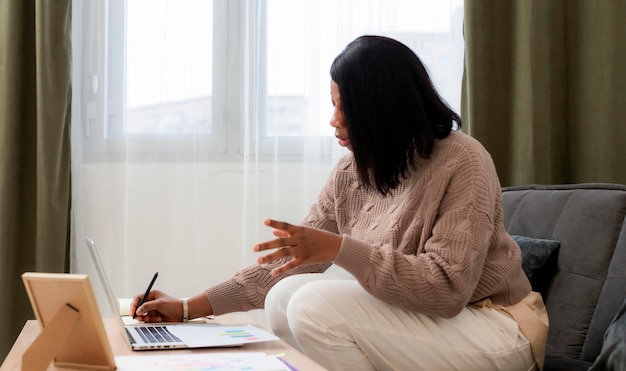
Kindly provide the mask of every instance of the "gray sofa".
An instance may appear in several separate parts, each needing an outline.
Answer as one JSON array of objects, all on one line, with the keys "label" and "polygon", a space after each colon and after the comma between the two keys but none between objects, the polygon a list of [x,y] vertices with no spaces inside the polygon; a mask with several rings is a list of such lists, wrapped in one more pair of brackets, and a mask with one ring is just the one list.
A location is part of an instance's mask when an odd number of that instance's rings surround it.
[{"label": "gray sofa", "polygon": [[543,295],[550,321],[544,370],[587,370],[601,352],[605,331],[626,298],[626,185],[595,184],[553,185],[530,185],[503,188],[503,205],[505,224],[509,233],[513,235],[557,241],[561,244],[550,256],[532,281],[534,289]]}]

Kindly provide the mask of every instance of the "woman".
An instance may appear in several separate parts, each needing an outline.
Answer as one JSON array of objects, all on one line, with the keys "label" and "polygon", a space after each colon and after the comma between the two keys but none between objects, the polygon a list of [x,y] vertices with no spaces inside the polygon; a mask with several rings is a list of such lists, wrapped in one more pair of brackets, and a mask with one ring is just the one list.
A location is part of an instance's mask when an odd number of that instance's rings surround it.
[{"label": "woman", "polygon": [[[437,94],[421,61],[408,47],[392,39],[376,36],[362,36],[350,43],[331,65],[331,97],[335,109],[330,123],[340,144],[352,151],[339,161],[305,220],[299,225],[268,219],[264,224],[274,229],[275,239],[254,245],[254,252],[270,252],[258,258],[258,263],[242,269],[229,279],[189,299],[188,318],[264,307],[273,331],[325,367],[334,370],[483,370],[488,369],[529,370],[542,367],[548,318],[540,295],[533,292],[521,266],[521,252],[503,226],[500,185],[491,157],[479,142],[458,131],[462,121]],[[131,313],[137,312],[138,319],[150,322],[182,319],[184,301],[154,290],[146,303],[137,309],[138,295],[131,306]],[[321,273],[330,267],[348,274]]]}]

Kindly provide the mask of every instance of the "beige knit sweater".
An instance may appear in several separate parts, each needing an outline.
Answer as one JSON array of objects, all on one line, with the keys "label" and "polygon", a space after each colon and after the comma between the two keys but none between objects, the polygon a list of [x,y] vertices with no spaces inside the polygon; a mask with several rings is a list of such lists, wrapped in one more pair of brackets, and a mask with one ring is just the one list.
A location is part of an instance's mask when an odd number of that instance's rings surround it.
[{"label": "beige knit sweater", "polygon": [[[352,274],[364,288],[374,296],[395,306],[422,313],[447,317],[454,316],[470,303],[489,298],[493,303],[506,306],[517,303],[530,293],[531,287],[521,267],[521,251],[504,229],[501,202],[501,186],[491,157],[478,141],[460,132],[453,131],[447,138],[437,141],[429,160],[418,159],[418,166],[391,195],[383,196],[360,185],[352,153],[340,160],[302,224],[341,234],[343,241],[334,262]],[[265,296],[271,287],[285,275],[272,277],[269,270],[276,265],[253,265],[243,268],[231,278],[208,289],[207,296],[216,314],[262,308]],[[288,273],[322,272],[331,264],[303,266]]]}]

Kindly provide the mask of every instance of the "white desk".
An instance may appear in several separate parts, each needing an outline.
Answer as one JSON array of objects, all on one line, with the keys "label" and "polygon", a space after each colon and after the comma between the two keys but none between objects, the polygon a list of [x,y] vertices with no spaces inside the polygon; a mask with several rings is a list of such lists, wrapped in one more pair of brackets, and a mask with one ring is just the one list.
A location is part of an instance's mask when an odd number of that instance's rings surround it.
[{"label": "white desk", "polygon": [[[149,355],[164,354],[172,354],[171,352],[199,353],[216,352],[237,352],[246,351],[261,352],[272,355],[281,354],[281,358],[300,371],[320,371],[325,369],[283,341],[281,340],[247,344],[242,347],[232,348],[220,348],[208,349],[149,351]],[[21,371],[22,355],[30,345],[40,332],[40,327],[37,321],[33,320],[28,320],[9,353],[0,367],[0,371]],[[111,330],[115,327],[105,321],[105,326],[113,354],[116,356],[127,355],[140,356],[147,353],[145,352],[132,351],[118,334]],[[220,323],[237,325],[250,323],[245,316],[237,315],[227,315],[218,317]],[[51,364],[47,370],[66,370],[68,369],[55,367]]]}]

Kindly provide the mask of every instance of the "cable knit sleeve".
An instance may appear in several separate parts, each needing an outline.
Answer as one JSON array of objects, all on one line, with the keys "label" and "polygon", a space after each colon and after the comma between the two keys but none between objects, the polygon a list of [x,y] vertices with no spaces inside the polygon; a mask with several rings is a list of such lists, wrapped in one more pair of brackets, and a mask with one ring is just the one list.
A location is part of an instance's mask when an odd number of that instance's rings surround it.
[{"label": "cable knit sleeve", "polygon": [[[264,307],[265,297],[273,285],[286,276],[303,273],[320,273],[326,270],[331,263],[301,266],[277,277],[270,274],[272,269],[285,263],[284,259],[268,264],[252,264],[238,271],[231,278],[209,288],[206,293],[216,315],[237,311],[245,311]],[[301,224],[311,227],[326,230],[334,233],[338,233],[335,214],[334,199],[334,180],[337,168],[342,168],[347,159],[342,159],[335,168],[329,177],[326,184],[319,194],[317,202],[312,206],[308,214]]]}]

